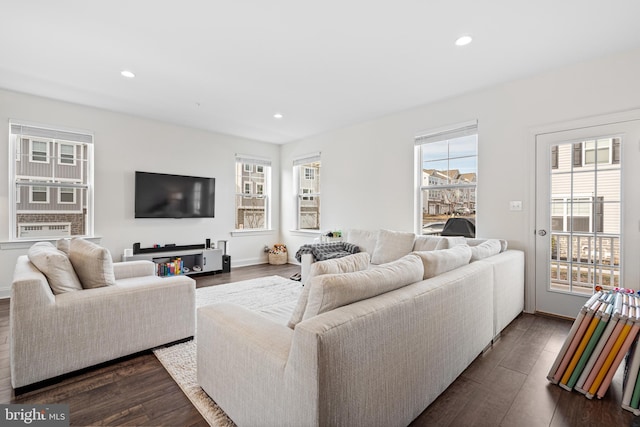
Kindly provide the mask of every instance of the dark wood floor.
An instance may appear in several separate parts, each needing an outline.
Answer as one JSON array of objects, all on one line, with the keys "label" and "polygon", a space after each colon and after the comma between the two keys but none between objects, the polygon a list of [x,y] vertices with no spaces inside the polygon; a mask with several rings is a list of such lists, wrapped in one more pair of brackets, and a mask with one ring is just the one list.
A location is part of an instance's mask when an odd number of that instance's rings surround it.
[{"label": "dark wood floor", "polygon": [[[546,376],[571,326],[570,321],[542,316],[524,314],[503,331],[502,338],[481,356],[431,405],[410,425],[418,426],[629,426],[638,422],[633,415],[620,407],[622,392],[622,368],[603,400],[589,400],[577,392],[568,392],[548,383]],[[9,300],[0,300],[0,403],[64,403],[70,405],[71,425],[203,426],[207,424],[155,357],[150,352],[70,376],[62,381],[15,397],[10,384],[9,355]],[[269,275],[288,277],[299,270],[299,266],[291,265],[274,266],[261,265],[234,269],[229,273],[197,277],[197,287],[209,286]]]}]

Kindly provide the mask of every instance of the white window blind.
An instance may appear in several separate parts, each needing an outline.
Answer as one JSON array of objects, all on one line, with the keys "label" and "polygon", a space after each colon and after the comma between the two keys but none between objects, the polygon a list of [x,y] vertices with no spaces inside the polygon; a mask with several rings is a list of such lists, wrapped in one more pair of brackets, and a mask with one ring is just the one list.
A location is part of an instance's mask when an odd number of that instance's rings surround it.
[{"label": "white window blind", "polygon": [[21,124],[11,123],[10,128],[10,133],[13,135],[25,135],[33,137],[47,138],[51,139],[85,143],[93,143],[93,134],[89,133],[82,133],[70,131],[59,130]]},{"label": "white window blind", "polygon": [[272,163],[270,159],[253,156],[248,155],[236,154],[236,161],[237,163],[258,165],[270,167]]},{"label": "white window blind", "polygon": [[293,162],[293,166],[298,166],[311,163],[318,162],[321,160],[321,154],[322,153],[318,152],[317,153],[313,153],[300,157],[294,159]]},{"label": "white window blind", "polygon": [[419,135],[415,139],[415,145],[421,145],[426,143],[435,142],[477,134],[478,132],[477,120],[448,126],[433,130],[427,133]]}]

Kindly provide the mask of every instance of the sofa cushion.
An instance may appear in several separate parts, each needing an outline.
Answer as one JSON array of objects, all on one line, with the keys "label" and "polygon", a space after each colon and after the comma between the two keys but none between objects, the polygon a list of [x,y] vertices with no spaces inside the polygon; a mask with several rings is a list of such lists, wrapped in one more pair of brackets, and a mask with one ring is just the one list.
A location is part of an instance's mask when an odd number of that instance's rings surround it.
[{"label": "sofa cushion", "polygon": [[113,285],[115,284],[115,278],[113,270],[113,264],[110,253],[107,249],[89,241],[79,238],[74,238],[70,241],[69,248],[69,259],[79,278],[83,288],[87,289]]},{"label": "sofa cushion", "polygon": [[453,247],[462,245],[465,246],[467,245],[467,240],[465,237],[459,236],[447,236],[442,238],[446,241],[438,248],[441,249],[448,249],[453,248]]},{"label": "sofa cushion", "polygon": [[460,245],[447,249],[432,251],[428,251],[412,252],[422,260],[424,269],[423,278],[428,279],[460,267],[469,263],[471,258],[471,248],[465,245]]},{"label": "sofa cushion", "polygon": [[309,296],[303,318],[305,320],[333,309],[388,292],[422,280],[423,272],[423,265],[419,257],[411,254],[393,262],[375,267],[367,270],[349,273],[320,275],[313,278],[306,286],[309,286]]},{"label": "sofa cushion", "polygon": [[83,289],[79,279],[67,255],[48,242],[39,242],[32,245],[28,251],[28,257],[32,264],[45,275],[53,293],[59,294]]},{"label": "sofa cushion", "polygon": [[56,241],[56,245],[57,249],[63,252],[68,256],[69,252],[70,239],[60,239]]},{"label": "sofa cushion", "polygon": [[442,237],[436,236],[417,236],[414,242],[413,251],[427,251],[443,249],[447,246],[448,248],[448,240]]},{"label": "sofa cushion", "polygon": [[[487,241],[489,239],[471,238],[467,238],[466,240],[467,244],[471,247],[477,246]],[[506,240],[500,239],[499,238],[500,248],[500,252],[502,252],[506,251],[508,247],[508,243]]]},{"label": "sofa cushion", "polygon": [[296,306],[287,325],[292,328],[301,321],[307,304],[310,286],[309,281],[311,278],[325,274],[333,274],[354,272],[358,271],[365,270],[369,267],[369,260],[370,254],[363,252],[339,258],[315,262],[311,266],[307,280],[307,284],[304,288],[298,299]]},{"label": "sofa cushion", "polygon": [[486,258],[500,253],[502,248],[500,241],[496,239],[489,239],[479,244],[471,247],[471,262]]},{"label": "sofa cushion", "polygon": [[375,247],[371,259],[371,263],[376,265],[388,263],[398,259],[410,253],[413,249],[415,237],[414,233],[392,231],[381,229],[379,232]]},{"label": "sofa cushion", "polygon": [[368,253],[370,257],[374,251],[378,237],[378,231],[373,231],[354,229],[347,232],[346,236],[346,240],[351,243],[359,247],[361,251]]}]

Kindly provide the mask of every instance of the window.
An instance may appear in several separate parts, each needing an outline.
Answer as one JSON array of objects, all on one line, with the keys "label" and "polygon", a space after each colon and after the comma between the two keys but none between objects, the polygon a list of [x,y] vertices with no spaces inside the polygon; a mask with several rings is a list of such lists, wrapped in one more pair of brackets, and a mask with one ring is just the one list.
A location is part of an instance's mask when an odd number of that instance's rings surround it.
[{"label": "window", "polygon": [[[9,138],[11,154],[9,164],[10,181],[13,188],[9,205],[9,213],[13,240],[40,238],[55,238],[65,236],[93,236],[93,134],[11,122]],[[59,161],[50,161],[56,157]]]},{"label": "window", "polygon": [[315,169],[310,167],[305,167],[304,169],[305,173],[304,178],[306,180],[315,180]]},{"label": "window", "polygon": [[302,193],[303,195],[302,200],[312,200],[315,198],[312,196],[305,196],[305,194],[312,194],[313,190],[310,188],[304,188],[302,189]]},{"label": "window", "polygon": [[294,160],[294,178],[296,183],[297,209],[297,230],[320,230],[321,211],[320,208],[320,172],[321,163],[320,158],[320,153],[317,153]]},{"label": "window", "polygon": [[49,189],[46,187],[32,186],[34,187],[30,187],[30,203],[48,203],[49,199]]},{"label": "window", "polygon": [[[599,164],[620,165],[620,138],[604,138],[601,139],[578,142],[571,144],[572,150],[572,157],[573,167],[592,166],[597,163]],[[557,162],[559,158],[565,159],[559,151],[558,145],[551,148],[551,169],[568,168],[568,163],[561,164]],[[562,150],[566,150],[563,146]]]},{"label": "window", "polygon": [[65,144],[61,143],[58,145],[59,149],[59,158],[58,160],[60,164],[75,165],[75,146],[70,144]]},{"label": "window", "polygon": [[271,161],[267,159],[262,159],[251,156],[236,155],[236,187],[235,226],[236,230],[265,230],[270,228],[270,181]]},{"label": "window", "polygon": [[31,153],[30,157],[32,162],[45,163],[49,163],[49,143],[45,141],[37,140],[30,140],[31,144],[30,145],[30,153]]},{"label": "window", "polygon": [[478,159],[477,148],[477,121],[432,132],[415,137],[417,174],[419,185],[419,192],[416,197],[416,204],[419,220],[417,225],[421,234],[438,234],[446,222],[450,217],[465,217],[475,221],[476,211],[477,163]]},{"label": "window", "polygon": [[62,204],[74,204],[75,202],[75,194],[76,190],[72,188],[60,188],[59,191],[59,198],[58,202]]},{"label": "window", "polygon": [[575,196],[572,198],[568,196],[554,196],[551,206],[551,219],[552,231],[563,232],[567,232],[571,231],[576,233],[587,232],[597,232],[602,233],[604,225],[603,218],[603,206],[604,198],[599,196],[596,200],[593,196]]}]

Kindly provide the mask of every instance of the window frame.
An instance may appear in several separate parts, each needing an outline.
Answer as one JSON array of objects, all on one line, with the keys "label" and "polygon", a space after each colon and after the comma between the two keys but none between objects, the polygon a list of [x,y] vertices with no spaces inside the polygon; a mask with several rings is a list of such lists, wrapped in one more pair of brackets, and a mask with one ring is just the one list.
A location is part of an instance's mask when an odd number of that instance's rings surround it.
[{"label": "window frame", "polygon": [[[234,215],[235,219],[234,232],[251,232],[270,231],[272,218],[271,172],[272,168],[270,159],[256,157],[252,156],[236,154],[235,163],[236,176],[234,184],[235,186],[235,198]],[[242,217],[242,222],[240,222],[240,210],[250,210],[251,206],[242,203],[248,200],[264,200],[263,205],[258,208],[263,213],[262,226],[258,227],[246,227],[246,219],[251,220],[251,216],[247,217],[245,212]],[[258,192],[258,188],[262,188],[262,192]]]},{"label": "window frame", "polygon": [[[9,120],[9,145],[10,154],[8,158],[9,184],[8,222],[9,228],[9,242],[27,242],[46,238],[75,237],[94,238],[94,134],[88,131]],[[22,235],[21,230],[25,224],[56,224],[63,222],[71,224],[72,235],[65,232],[64,236],[55,234],[34,236]],[[59,162],[51,161],[59,144],[74,146],[74,165],[62,163],[61,167],[72,167],[77,168],[70,176],[58,173]],[[33,141],[47,143],[47,161],[38,160],[43,152],[36,150],[36,160],[33,162]],[[61,189],[72,189],[74,202],[61,202]],[[45,194],[46,201],[33,200],[34,186],[37,193]],[[34,164],[50,164],[46,168],[29,165]],[[29,149],[28,158],[22,152]],[[57,198],[51,189],[57,189]],[[69,215],[73,216],[70,223]]]},{"label": "window frame", "polygon": [[[45,186],[32,185],[30,186],[29,187],[29,203],[34,204],[49,204],[50,202],[50,191],[49,187]],[[41,188],[45,190],[43,191],[38,191],[37,193],[44,193],[45,195],[45,200],[43,201],[34,199],[34,193],[36,193],[37,192],[33,190],[36,188]]]},{"label": "window frame", "polygon": [[[77,155],[76,151],[78,145],[62,141],[57,141],[56,144],[58,155],[58,164],[65,166],[76,166],[76,159]],[[69,158],[63,157],[62,148],[63,146],[67,146],[72,148],[73,152],[70,163],[64,162],[62,161]]]},{"label": "window frame", "polygon": [[[29,138],[29,163],[35,163],[50,164],[50,151],[51,141],[43,138]],[[45,144],[45,149],[44,154],[45,160],[34,160],[34,143],[41,143]],[[42,153],[39,150],[38,153]]]},{"label": "window frame", "polygon": [[[295,231],[302,232],[320,232],[322,225],[321,183],[321,172],[322,162],[320,153],[314,153],[309,155],[300,157],[293,160],[293,170],[295,206],[296,211],[295,218]],[[315,212],[313,205],[307,213],[316,215],[316,221],[317,228],[303,228],[303,216],[304,202],[315,202]],[[313,181],[315,188],[309,186],[309,181]]]},{"label": "window frame", "polygon": [[304,166],[304,179],[310,181],[315,180],[316,178],[316,172],[314,168]]},{"label": "window frame", "polygon": [[[415,214],[415,231],[417,235],[421,235],[424,227],[434,222],[440,222],[443,220],[435,218],[431,221],[425,221],[425,215],[445,216],[459,215],[458,209],[468,210],[476,219],[478,202],[478,161],[479,157],[478,142],[479,136],[477,120],[471,121],[436,129],[417,135],[414,140],[415,174],[415,198],[414,202]],[[461,202],[449,202],[449,209],[443,211],[443,204],[431,206],[429,202],[437,195],[442,196],[445,191],[453,191],[464,196]],[[474,149],[463,155],[452,155],[451,144],[459,140],[461,145],[467,143],[461,138],[475,136]],[[431,159],[425,158],[424,148],[433,143],[446,143],[447,149],[446,156]],[[465,159],[469,159],[473,167],[471,172],[462,172],[451,164],[456,164]],[[438,163],[446,164],[446,170],[433,169],[433,174],[427,174],[428,169],[424,164],[430,162],[434,165]],[[459,170],[459,176],[452,178],[450,173],[454,170]],[[465,179],[467,175],[472,176],[472,180]],[[441,178],[431,178],[437,174]],[[469,215],[465,213],[461,215]]]},{"label": "window frame", "polygon": [[[613,146],[613,138],[607,138],[600,140],[590,140],[582,142],[582,154],[583,158],[582,161],[583,166],[591,166],[597,164],[612,164]],[[608,153],[605,161],[595,161],[599,156],[599,152],[604,150]],[[588,160],[589,153],[594,152],[594,160],[592,161]],[[606,147],[601,147],[600,144],[604,142],[606,145]],[[587,147],[588,143],[590,146],[592,142],[593,147]]]},{"label": "window frame", "polygon": [[253,194],[252,189],[252,182],[250,181],[244,181],[243,183],[243,187],[242,194],[246,196],[246,195],[250,195]]},{"label": "window frame", "polygon": [[[77,192],[75,188],[72,188],[61,186],[57,188],[58,198],[58,203],[61,204],[71,205],[75,205],[77,200]],[[64,191],[64,193],[71,193],[72,195],[72,201],[63,201],[62,198],[63,190],[70,190],[68,191]]]}]

